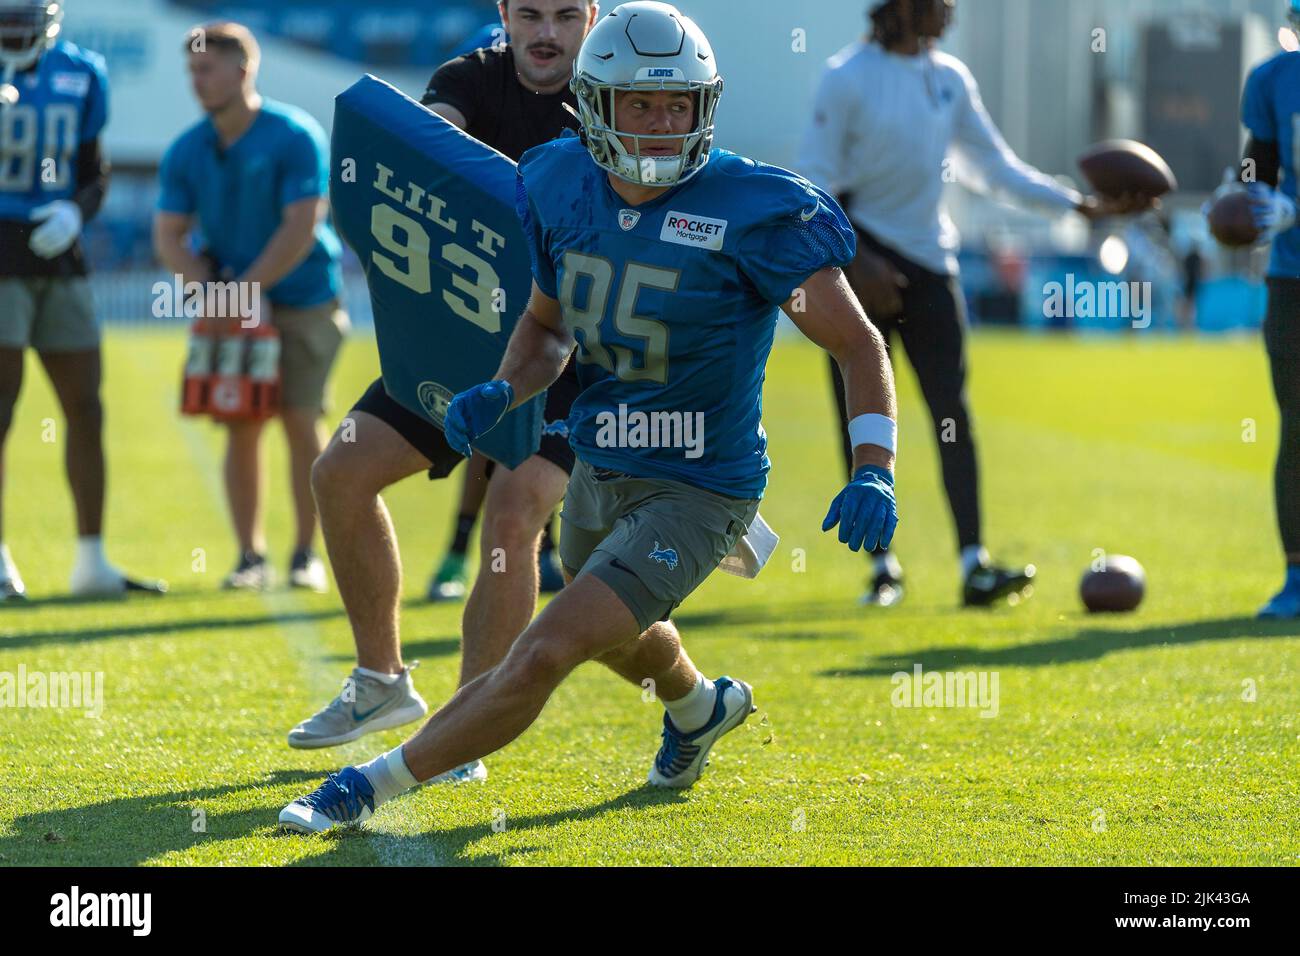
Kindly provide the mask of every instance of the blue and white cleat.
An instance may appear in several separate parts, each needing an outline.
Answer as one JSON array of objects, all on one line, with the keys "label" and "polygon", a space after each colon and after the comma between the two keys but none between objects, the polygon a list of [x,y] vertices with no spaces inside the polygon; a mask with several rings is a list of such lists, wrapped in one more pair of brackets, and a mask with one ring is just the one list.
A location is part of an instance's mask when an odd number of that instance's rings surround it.
[{"label": "blue and white cleat", "polygon": [[1300,619],[1300,587],[1288,582],[1287,586],[1270,600],[1258,613],[1259,619],[1267,620]]},{"label": "blue and white cleat", "polygon": [[338,826],[357,826],[371,817],[375,809],[374,791],[366,776],[354,767],[348,766],[335,775],[327,773],[327,780],[312,793],[289,804],[279,813],[279,825],[281,829],[304,833],[321,833]]},{"label": "blue and white cleat", "polygon": [[723,676],[715,682],[716,697],[713,713],[705,725],[692,733],[684,734],[676,729],[665,712],[661,745],[648,776],[648,785],[678,789],[689,787],[698,779],[708,762],[707,757],[710,749],[718,739],[744,722],[755,709],[751,685]]}]

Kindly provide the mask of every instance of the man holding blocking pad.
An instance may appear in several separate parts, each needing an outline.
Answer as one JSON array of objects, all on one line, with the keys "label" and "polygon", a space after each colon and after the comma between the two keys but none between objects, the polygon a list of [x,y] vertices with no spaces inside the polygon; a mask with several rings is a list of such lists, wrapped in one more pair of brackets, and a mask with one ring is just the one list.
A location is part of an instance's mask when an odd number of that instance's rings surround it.
[{"label": "man holding blocking pad", "polygon": [[[432,480],[447,477],[463,459],[446,441],[442,429],[391,398],[382,380],[376,380],[350,411],[314,468],[313,484],[326,544],[357,647],[358,663],[337,698],[289,732],[289,745],[300,749],[332,746],[421,718],[429,708],[414,687],[399,644],[401,568],[395,530],[380,493],[390,485],[425,470]],[[512,159],[578,125],[566,106],[577,107],[568,85],[573,60],[599,9],[590,0],[507,0],[499,9],[512,41],[507,47],[478,50],[445,64],[433,76],[422,103],[455,126]],[[487,491],[481,538],[483,561],[464,613],[461,685],[496,665],[532,617],[538,590],[537,539],[562,498],[574,460],[566,425],[578,382],[570,369],[549,389],[544,412],[545,425],[540,451],[514,469],[496,467]],[[403,198],[380,208],[384,216],[410,215],[411,205],[421,206],[406,183],[396,176],[384,184],[390,198],[404,188]],[[467,236],[455,257],[490,257],[499,245],[485,233]],[[440,783],[486,779],[486,767],[476,759],[441,776]],[[435,221],[471,225],[462,202],[454,211],[438,206]],[[487,151],[460,143],[467,165],[486,162]],[[435,281],[432,295],[411,306],[418,311],[442,300]],[[424,224],[451,238],[428,220],[434,202],[424,196]],[[437,241],[430,250],[435,269],[444,267]],[[383,240],[395,245],[404,231],[400,225]],[[375,174],[364,169],[357,188],[366,188]],[[452,267],[453,275],[470,275],[469,269]],[[401,258],[378,247],[375,254]],[[372,283],[388,282],[388,277],[376,275]]]}]

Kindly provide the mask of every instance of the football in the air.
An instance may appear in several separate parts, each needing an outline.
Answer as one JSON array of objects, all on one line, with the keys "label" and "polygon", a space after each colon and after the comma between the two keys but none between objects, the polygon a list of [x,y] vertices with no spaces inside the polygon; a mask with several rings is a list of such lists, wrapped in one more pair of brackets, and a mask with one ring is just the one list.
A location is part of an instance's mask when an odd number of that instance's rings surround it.
[{"label": "football in the air", "polygon": [[1140,142],[1129,140],[1109,140],[1093,145],[1079,157],[1078,166],[1095,193],[1111,199],[1131,193],[1153,198],[1158,198],[1177,189],[1177,180],[1169,165],[1155,150]]},{"label": "football in the air", "polygon": [[1145,572],[1140,563],[1132,557],[1120,555],[1109,555],[1102,560],[1100,568],[1095,565],[1084,574],[1080,586],[1080,595],[1083,603],[1089,612],[1124,612],[1131,611],[1138,607],[1145,594]]},{"label": "football in the air", "polygon": [[1207,222],[1211,233],[1220,244],[1229,247],[1241,247],[1253,245],[1261,234],[1253,219],[1249,194],[1243,190],[1227,191],[1213,200],[1206,212]]}]

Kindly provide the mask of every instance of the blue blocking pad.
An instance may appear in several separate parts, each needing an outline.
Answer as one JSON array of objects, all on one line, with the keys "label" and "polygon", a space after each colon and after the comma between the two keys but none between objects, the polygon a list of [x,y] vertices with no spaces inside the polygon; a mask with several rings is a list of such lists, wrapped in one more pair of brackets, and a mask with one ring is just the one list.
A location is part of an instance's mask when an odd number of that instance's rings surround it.
[{"label": "blue blocking pad", "polygon": [[[337,229],[361,261],[371,298],[384,385],[390,397],[441,428],[449,402],[455,394],[494,377],[516,321],[526,305],[531,289],[531,268],[526,243],[515,211],[516,167],[513,161],[468,135],[385,82],[367,75],[337,97],[331,148],[330,196]],[[509,414],[474,447],[507,467],[515,468],[539,449],[544,396],[538,396]]]}]

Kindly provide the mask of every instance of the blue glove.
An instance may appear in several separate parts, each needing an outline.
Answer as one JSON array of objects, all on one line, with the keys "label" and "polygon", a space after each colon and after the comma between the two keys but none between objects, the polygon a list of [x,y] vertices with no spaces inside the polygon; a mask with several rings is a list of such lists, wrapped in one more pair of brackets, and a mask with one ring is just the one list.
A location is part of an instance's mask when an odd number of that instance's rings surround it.
[{"label": "blue glove", "polygon": [[471,445],[497,424],[514,402],[514,393],[511,385],[502,379],[478,385],[456,395],[449,405],[444,422],[444,432],[450,446],[464,456],[470,457],[472,453]]},{"label": "blue glove", "polygon": [[1296,223],[1296,206],[1288,197],[1263,183],[1255,182],[1246,186],[1250,198],[1252,214],[1255,226],[1261,233],[1261,239],[1268,238],[1288,230]]},{"label": "blue glove", "polygon": [[839,540],[855,552],[864,548],[870,552],[880,548],[888,548],[898,522],[896,503],[893,488],[893,475],[886,469],[869,464],[858,469],[849,483],[832,502],[823,524],[823,533],[840,524]]}]

